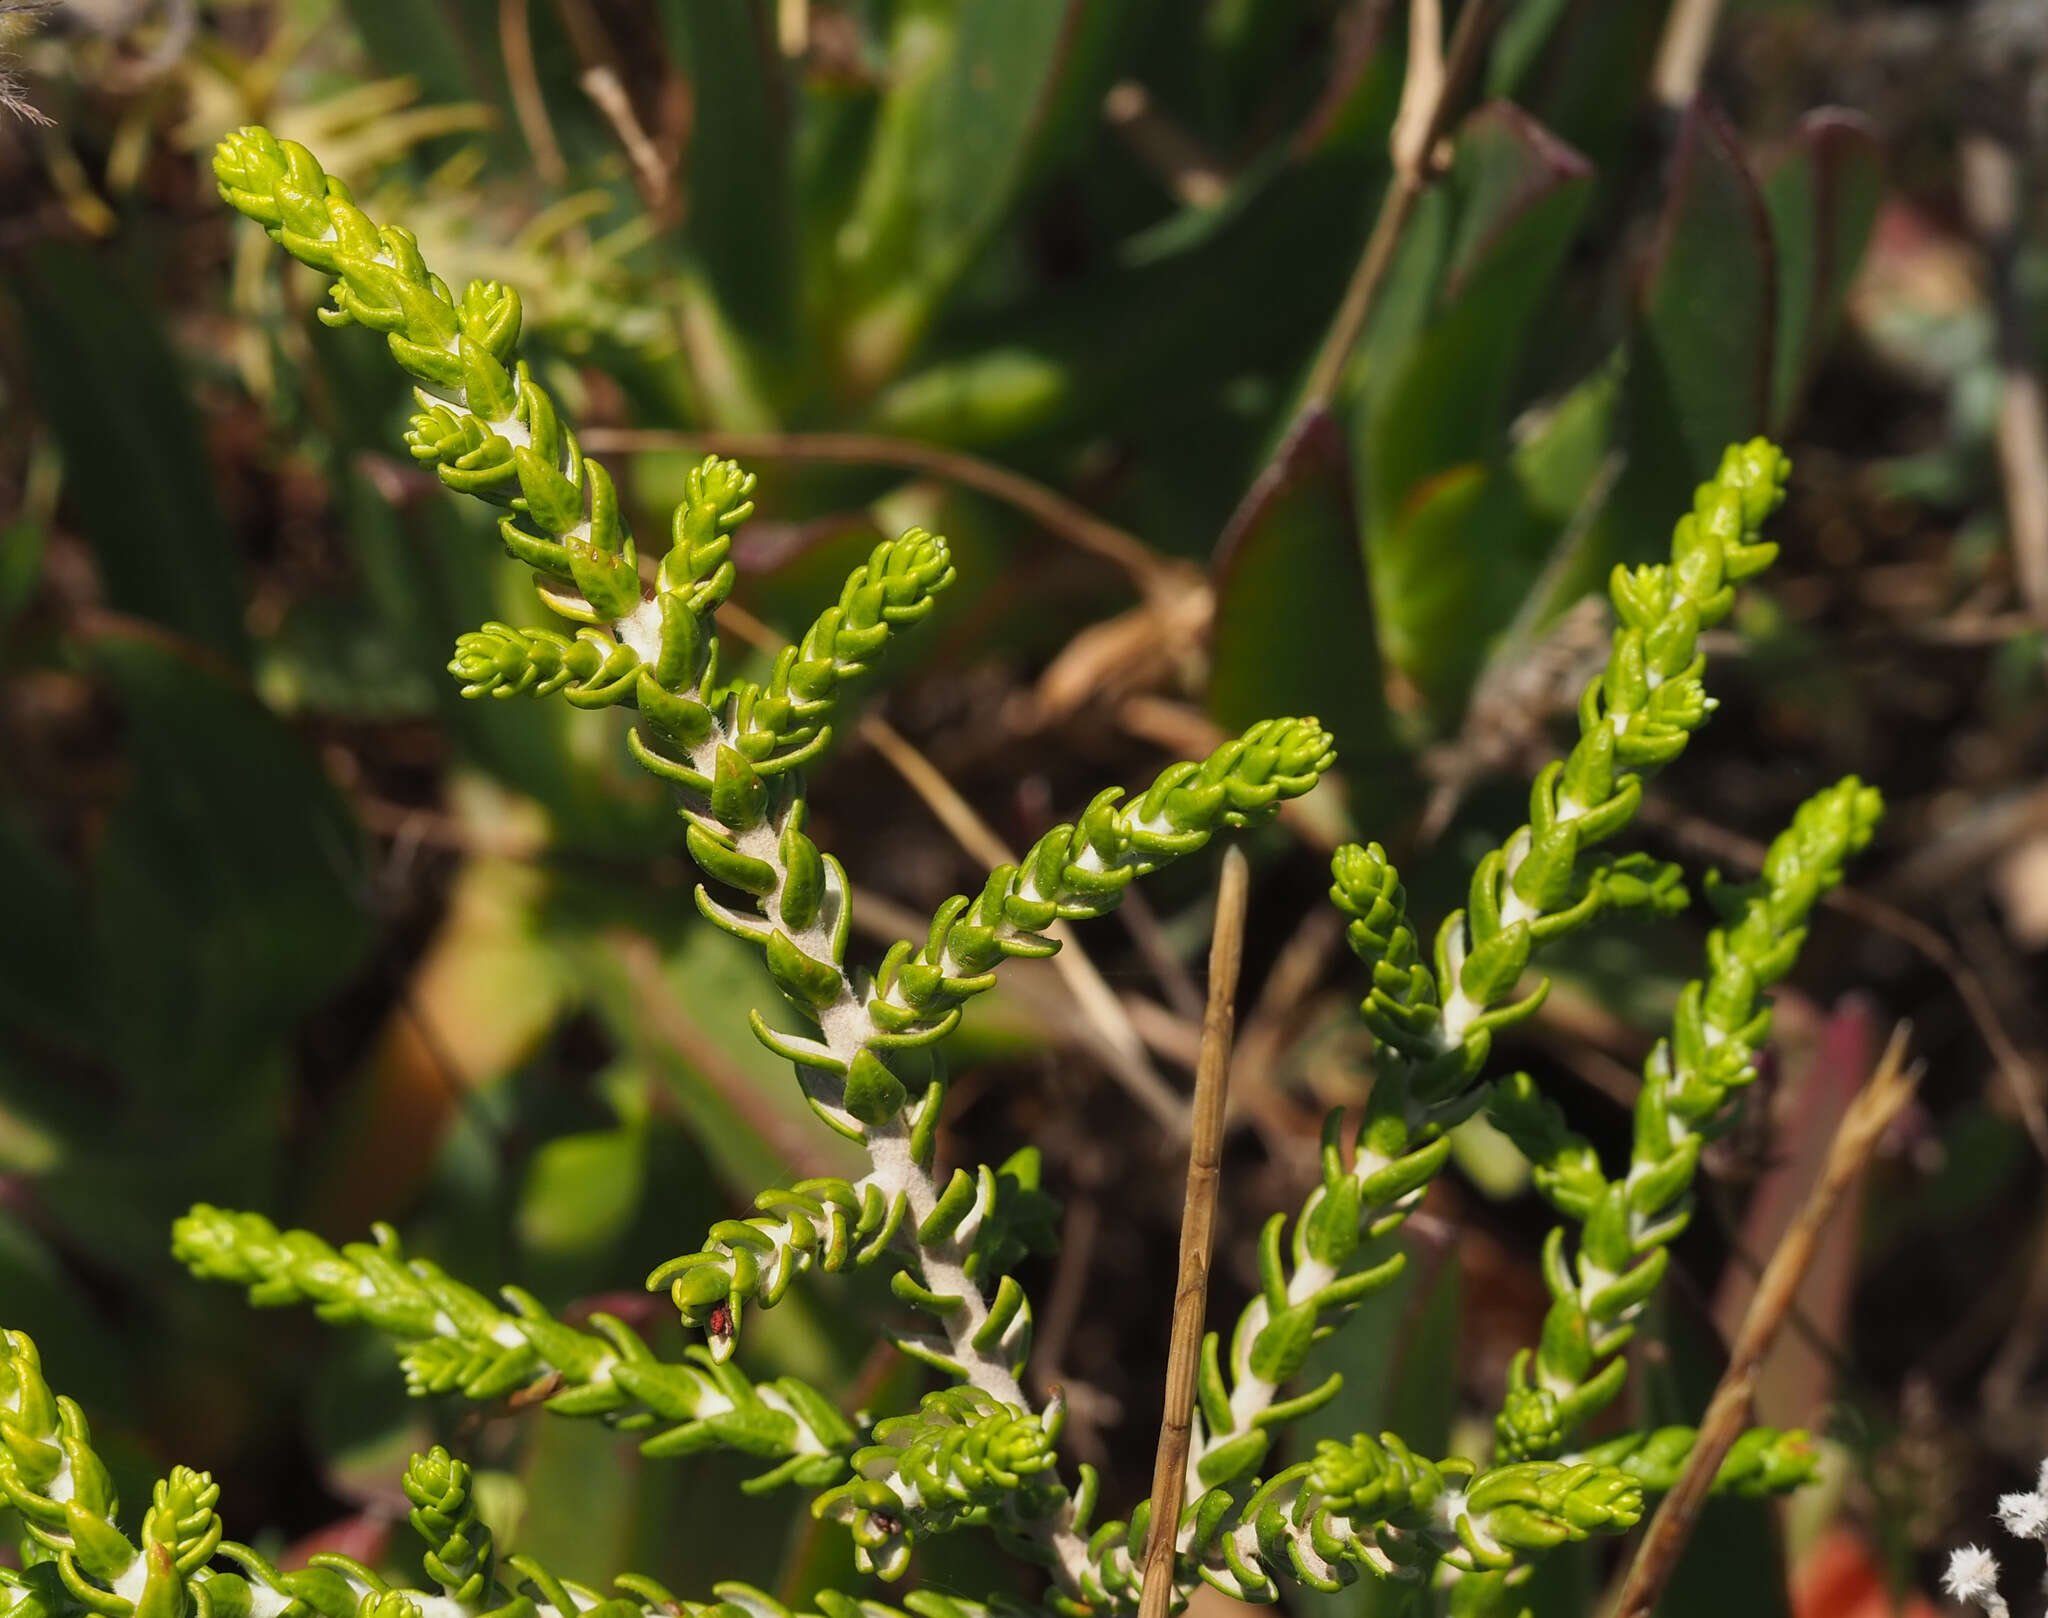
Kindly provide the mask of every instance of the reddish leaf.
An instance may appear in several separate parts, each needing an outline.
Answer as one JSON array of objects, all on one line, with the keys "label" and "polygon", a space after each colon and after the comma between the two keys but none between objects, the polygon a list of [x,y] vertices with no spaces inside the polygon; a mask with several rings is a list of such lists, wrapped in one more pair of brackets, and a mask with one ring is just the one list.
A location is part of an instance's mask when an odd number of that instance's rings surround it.
[{"label": "reddish leaf", "polygon": [[[1759,1265],[1765,1263],[1794,1220],[1823,1167],[1842,1116],[1874,1068],[1882,1041],[1876,1009],[1867,999],[1846,999],[1816,1030],[1811,1044],[1790,1050],[1783,1079],[1791,1103],[1780,1113],[1770,1152],[1772,1165],[1753,1193],[1741,1227],[1740,1249]],[[1857,1182],[1828,1226],[1796,1296],[1799,1315],[1828,1344],[1845,1342],[1857,1258],[1861,1181]],[[1834,1381],[1832,1363],[1802,1333],[1785,1332],[1776,1340],[1762,1368],[1755,1401],[1758,1419],[1780,1426],[1812,1425],[1823,1421]],[[1732,1342],[1756,1289],[1756,1272],[1739,1263],[1726,1270],[1714,1302],[1714,1319],[1724,1338]],[[1818,1011],[1802,998],[1787,992],[1778,1001],[1779,1047],[1795,1044],[1798,1021],[1812,1023]]]},{"label": "reddish leaf", "polygon": [[382,1562],[388,1551],[392,1534],[392,1515],[384,1510],[369,1510],[336,1520],[292,1543],[277,1557],[277,1566],[285,1572],[306,1568],[317,1554],[342,1554],[372,1566]]},{"label": "reddish leaf", "polygon": [[1453,169],[1446,182],[1462,193],[1462,207],[1447,267],[1443,298],[1446,304],[1463,296],[1473,275],[1507,244],[1534,209],[1561,190],[1589,183],[1595,170],[1585,157],[1512,102],[1496,100],[1481,106],[1466,119],[1458,134]]},{"label": "reddish leaf", "polygon": [[1800,1562],[1793,1576],[1793,1618],[1939,1618],[1939,1608],[1915,1592],[1896,1602],[1877,1562],[1863,1538],[1847,1528],[1835,1528],[1823,1536]]}]

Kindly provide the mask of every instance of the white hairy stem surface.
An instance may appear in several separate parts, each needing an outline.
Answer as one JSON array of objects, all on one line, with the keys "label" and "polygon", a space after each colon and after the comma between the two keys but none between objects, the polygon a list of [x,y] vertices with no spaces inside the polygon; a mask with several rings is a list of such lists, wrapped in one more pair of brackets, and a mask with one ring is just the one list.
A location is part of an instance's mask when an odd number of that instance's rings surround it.
[{"label": "white hairy stem surface", "polygon": [[[1258,1377],[1247,1364],[1250,1347],[1272,1316],[1264,1296],[1257,1295],[1245,1306],[1227,1349],[1231,1359],[1232,1383],[1229,1402],[1232,1421],[1229,1430],[1210,1434],[1198,1405],[1194,1418],[1195,1440],[1190,1448],[1187,1475],[1188,1499],[1196,1499],[1205,1490],[1199,1479],[1200,1462],[1224,1444],[1250,1430],[1257,1416],[1272,1404],[1281,1386]],[[1303,1303],[1339,1278],[1341,1268],[1311,1255],[1303,1257],[1287,1283],[1285,1295],[1289,1308]],[[1389,1166],[1389,1160],[1361,1147],[1349,1173],[1361,1182]],[[1387,1206],[1367,1206],[1360,1209],[1360,1229],[1366,1229],[1389,1212]],[[1296,1231],[1312,1215],[1324,1193],[1318,1188],[1296,1218]],[[1237,1355],[1238,1343],[1244,1344],[1244,1356]]]},{"label": "white hairy stem surface", "polygon": [[[976,1348],[973,1340],[989,1316],[989,1300],[964,1268],[979,1217],[972,1216],[950,1236],[927,1246],[915,1234],[939,1202],[940,1186],[912,1152],[908,1125],[901,1116],[887,1125],[861,1130],[872,1166],[862,1185],[873,1183],[892,1203],[900,1196],[910,1213],[898,1239],[913,1259],[928,1291],[962,1300],[941,1318],[950,1353],[972,1383],[1005,1404],[1036,1410],[1004,1358]],[[780,902],[790,876],[779,851],[784,822],[765,820],[749,829],[728,828],[738,852],[765,863],[775,872],[775,888],[758,902],[769,927],[783,930],[797,947],[814,960],[834,961],[837,924],[847,902],[844,880],[829,860],[825,869],[825,900],[810,927],[790,930],[780,922]],[[823,1050],[846,1063],[879,1032],[853,982],[841,968],[838,996],[818,1013]],[[661,641],[659,606],[649,595],[629,614],[607,625],[611,634],[650,666],[658,660]],[[1086,1545],[1072,1529],[1070,1504],[1043,1527],[1061,1582],[1074,1593],[1087,1562]],[[440,402],[461,410],[512,447],[532,447],[531,432],[516,415],[494,420],[476,413],[460,385],[444,389],[422,386],[416,390],[424,407]],[[712,710],[711,733],[688,755],[692,769],[714,779],[718,749],[734,741],[733,714],[729,704]],[[799,1453],[822,1453],[826,1447],[787,1402],[767,1388],[760,1397],[797,1420]],[[799,1079],[813,1099],[839,1113],[834,1096],[819,1093],[827,1074],[799,1066]],[[253,1618],[273,1618],[284,1603],[275,1593],[258,1588]],[[467,1611],[452,1603],[448,1614],[430,1608],[436,1598],[418,1598],[427,1618],[467,1618]],[[732,1408],[725,1397],[708,1388],[699,1415]],[[564,537],[588,540],[589,524],[586,518]],[[565,455],[574,459],[574,437],[564,430]],[[449,353],[460,355],[459,335],[443,344]],[[387,248],[375,262],[397,268]],[[331,223],[322,240],[335,241],[339,235]],[[500,1328],[492,1338],[512,1347]],[[1080,862],[1089,863],[1094,851],[1083,850]],[[701,689],[688,694],[701,702]]]},{"label": "white hairy stem surface", "polygon": [[[949,1356],[960,1365],[968,1381],[1001,1402],[1032,1412],[1038,1408],[1019,1383],[998,1343],[995,1353],[977,1348],[973,1340],[989,1317],[990,1301],[965,1266],[979,1218],[972,1213],[952,1235],[926,1245],[916,1233],[936,1207],[942,1188],[930,1169],[916,1161],[906,1118],[900,1115],[884,1126],[859,1126],[871,1167],[855,1190],[874,1185],[891,1206],[900,1197],[909,1211],[896,1240],[913,1262],[927,1291],[962,1300],[940,1318]],[[750,829],[727,828],[738,851],[767,865],[774,873],[774,888],[757,900],[766,926],[783,931],[802,952],[816,961],[836,961],[838,921],[849,898],[835,862],[825,862],[825,900],[810,927],[791,930],[780,921],[780,902],[790,876],[780,851],[785,819],[766,818]],[[846,1065],[881,1032],[850,976],[841,967],[838,996],[817,1012],[820,1054]],[[1052,1553],[1060,1583],[1075,1595],[1088,1560],[1086,1543],[1072,1528],[1070,1503],[1043,1525],[1043,1540]],[[714,779],[719,747],[734,744],[733,713],[729,704],[711,709],[713,723],[705,740],[687,752],[691,769]],[[657,612],[646,601],[634,614],[611,625],[612,632],[651,664],[660,650]],[[830,1071],[799,1066],[799,1079],[810,1096],[852,1124],[825,1088]],[[698,688],[687,695],[701,703],[704,694]],[[799,1417],[799,1432],[810,1433]]]}]

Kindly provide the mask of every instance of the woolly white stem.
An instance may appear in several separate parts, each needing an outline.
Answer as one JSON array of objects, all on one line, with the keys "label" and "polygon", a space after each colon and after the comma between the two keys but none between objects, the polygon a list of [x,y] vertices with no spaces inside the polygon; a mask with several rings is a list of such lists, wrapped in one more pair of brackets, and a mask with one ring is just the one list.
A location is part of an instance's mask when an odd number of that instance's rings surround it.
[{"label": "woolly white stem", "polygon": [[[900,1196],[909,1209],[897,1242],[914,1261],[926,1290],[961,1301],[940,1317],[950,1355],[970,1382],[1001,1402],[1027,1410],[1037,1410],[1003,1355],[1001,1344],[991,1353],[973,1342],[988,1319],[991,1302],[965,1268],[978,1220],[971,1220],[935,1243],[922,1243],[915,1234],[936,1208],[942,1189],[929,1168],[915,1160],[908,1122],[901,1115],[885,1124],[862,1127],[862,1141],[871,1163],[861,1185],[873,1184],[891,1204]],[[840,1063],[848,1063],[883,1032],[842,966],[838,994],[817,1014],[823,1046]],[[783,826],[770,817],[745,830],[731,830],[735,848],[774,871],[774,888],[757,900],[763,915],[777,915],[789,872],[781,853]],[[792,944],[815,961],[835,961],[837,923],[848,898],[835,866],[826,864],[827,899],[810,927],[789,933]],[[1042,1527],[1042,1540],[1053,1555],[1060,1582],[1070,1594],[1078,1594],[1080,1573],[1087,1565],[1087,1545],[1073,1529],[1070,1504]],[[706,777],[714,776],[719,748],[735,743],[731,705],[712,709],[713,724],[704,740],[689,751],[690,767]],[[623,642],[649,633],[641,611],[610,626]],[[658,626],[651,647],[634,646],[646,661],[659,649]],[[702,702],[701,688],[688,695]],[[800,1067],[799,1080],[811,1088]]]}]

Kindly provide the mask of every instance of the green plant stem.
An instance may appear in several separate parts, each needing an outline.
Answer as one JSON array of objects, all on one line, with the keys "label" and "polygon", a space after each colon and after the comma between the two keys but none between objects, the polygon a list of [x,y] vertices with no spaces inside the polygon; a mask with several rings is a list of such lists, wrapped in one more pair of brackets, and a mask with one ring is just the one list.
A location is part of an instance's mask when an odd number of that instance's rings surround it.
[{"label": "green plant stem", "polygon": [[594,1333],[563,1324],[528,1293],[508,1287],[509,1313],[425,1260],[406,1257],[393,1231],[378,1226],[375,1241],[334,1248],[307,1231],[282,1232],[259,1214],[226,1212],[201,1204],[176,1222],[172,1251],[196,1276],[247,1287],[252,1302],[265,1308],[309,1303],[330,1323],[363,1322],[397,1339],[407,1383],[419,1395],[457,1394],[478,1401],[537,1396],[558,1414],[598,1418],[642,1434],[642,1452],[660,1458],[727,1446],[775,1463],[748,1488],[767,1488],[792,1480],[826,1485],[841,1476],[855,1433],[824,1396],[792,1377],[758,1387],[734,1366],[716,1364],[699,1348],[689,1363],[662,1362],[623,1321],[604,1313],[593,1317]]},{"label": "green plant stem", "polygon": [[1698,1440],[1681,1476],[1658,1510],[1642,1540],[1613,1607],[1615,1618],[1648,1618],[1661,1597],[1716,1476],[1747,1422],[1763,1359],[1789,1311],[1827,1223],[1852,1181],[1860,1174],[1880,1140],[1913,1097],[1923,1068],[1905,1063],[1907,1026],[1899,1025],[1871,1077],[1838,1125],[1822,1172],[1767,1265],[1729,1354],[1729,1364],[1701,1421]]},{"label": "green plant stem", "polygon": [[1882,808],[1877,792],[1851,776],[1809,799],[1772,845],[1757,883],[1718,893],[1726,924],[1708,936],[1708,975],[1682,990],[1670,1037],[1658,1043],[1645,1065],[1629,1167],[1622,1178],[1608,1180],[1591,1145],[1568,1130],[1559,1111],[1522,1073],[1503,1081],[1492,1098],[1490,1117],[1532,1162],[1536,1189],[1582,1228],[1579,1251],[1568,1258],[1564,1226],[1555,1227],[1545,1248],[1544,1273],[1553,1298],[1538,1345],[1518,1355],[1495,1427],[1502,1454],[1519,1458],[1560,1454],[1579,1427],[1618,1395],[1626,1376],[1625,1348],[1641,1309],[1668,1267],[1668,1248],[1691,1219],[1691,1188],[1703,1145],[1728,1126],[1736,1098],[1755,1076],[1757,1057],[1770,1032],[1770,1010],[1762,992],[1790,972],[1803,945],[1813,909],[1842,880],[1845,862],[1868,843]]},{"label": "green plant stem", "polygon": [[[409,233],[372,222],[305,148],[247,129],[222,142],[214,164],[224,197],[301,260],[335,278],[329,323],[371,325],[419,387],[409,445],[450,486],[509,506],[499,530],[509,552],[534,569],[543,601],[579,627],[573,637],[494,624],[460,640],[452,667],[470,696],[562,693],[575,706],[636,706],[644,724],[628,738],[636,761],[677,789],[692,855],[710,878],[753,899],[751,914],[698,890],[699,909],[720,927],[760,947],[789,1007],[811,1031],[780,1033],[755,1014],[758,1037],[793,1064],[806,1099],[827,1124],[864,1146],[870,1169],[855,1186],[819,1181],[763,1194],[764,1217],[720,1224],[701,1249],[655,1271],[649,1286],[669,1283],[686,1320],[709,1327],[712,1364],[731,1355],[745,1302],[772,1303],[803,1267],[872,1261],[887,1246],[906,1261],[891,1282],[900,1298],[936,1318],[936,1334],[899,1334],[899,1346],[973,1387],[996,1411],[1031,1411],[1016,1375],[1029,1350],[1030,1309],[1013,1277],[986,1287],[1018,1240],[1003,1195],[1027,1190],[1018,1174],[934,1175],[932,1155],[945,1086],[930,1053],[1005,957],[1051,953],[1047,927],[1111,910],[1130,880],[1203,846],[1217,829],[1247,824],[1312,786],[1334,755],[1314,721],[1262,722],[1200,764],[1173,765],[1139,798],[1101,793],[1078,822],[1042,836],[1021,865],[998,867],[977,900],[962,895],[941,908],[923,945],[899,943],[872,980],[845,965],[851,906],[845,872],[806,837],[803,765],[826,745],[832,701],[900,626],[923,616],[953,575],[944,541],[915,531],[879,547],[798,645],[779,654],[768,682],[718,683],[714,613],[731,588],[730,533],[751,511],[752,478],[713,458],[694,469],[653,588],[640,581],[634,544],[603,466],[586,456],[524,364],[514,362],[520,305],[510,289],[474,281],[458,299],[426,268]],[[1070,1590],[1086,1565],[1069,1506],[1050,1506],[1027,1529]],[[896,1511],[870,1508],[855,1533],[888,1542]]]},{"label": "green plant stem", "polygon": [[1579,705],[1580,737],[1567,759],[1544,770],[1530,791],[1529,819],[1474,869],[1466,908],[1444,919],[1427,965],[1397,874],[1378,845],[1340,847],[1332,861],[1332,899],[1351,920],[1346,939],[1372,975],[1362,1014],[1378,1042],[1375,1086],[1345,1163],[1336,1113],[1325,1126],[1322,1178],[1287,1233],[1283,1214],[1268,1222],[1261,1245],[1261,1291],[1242,1312],[1224,1356],[1213,1337],[1205,1353],[1200,1419],[1190,1460],[1190,1490],[1219,1487],[1250,1474],[1267,1452],[1270,1430],[1333,1398],[1341,1378],[1281,1403],[1280,1390],[1299,1371],[1313,1342],[1401,1270],[1401,1255],[1360,1273],[1344,1273],[1363,1239],[1388,1235],[1405,1219],[1449,1154],[1446,1131],[1485,1102],[1480,1078],[1494,1031],[1534,1012],[1548,984],[1522,989],[1524,972],[1539,949],[1617,907],[1668,910],[1685,900],[1676,870],[1636,856],[1606,856],[1596,849],[1631,823],[1642,798],[1642,775],[1674,760],[1713,708],[1703,686],[1699,634],[1732,610],[1735,584],[1768,566],[1777,548],[1760,540],[1761,524],[1780,502],[1789,465],[1775,448],[1760,440],[1732,448],[1674,529],[1670,563],[1616,572],[1609,584],[1619,623],[1608,668],[1587,686]]}]

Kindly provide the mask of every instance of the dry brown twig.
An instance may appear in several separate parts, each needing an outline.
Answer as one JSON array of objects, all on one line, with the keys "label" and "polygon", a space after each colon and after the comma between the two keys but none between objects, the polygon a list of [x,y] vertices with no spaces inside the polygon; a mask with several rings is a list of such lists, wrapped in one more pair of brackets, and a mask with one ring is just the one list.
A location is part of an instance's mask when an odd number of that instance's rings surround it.
[{"label": "dry brown twig", "polygon": [[1163,688],[1190,690],[1200,685],[1205,658],[1203,652],[1215,611],[1214,593],[1207,584],[1191,580],[1188,588],[1170,599],[1151,597],[1129,610],[1080,629],[1050,661],[1030,693],[1018,703],[1012,726],[1025,731],[1045,728],[1080,712],[1114,703],[1120,696]]},{"label": "dry brown twig", "polygon": [[1144,1552],[1140,1618],[1166,1618],[1174,1593],[1174,1562],[1191,1434],[1191,1421],[1207,1294],[1228,1087],[1236,989],[1240,971],[1249,883],[1249,864],[1241,849],[1233,844],[1223,855],[1209,965],[1208,995],[1197,1081],[1164,1403],[1151,1497],[1151,1524]]},{"label": "dry brown twig", "polygon": [[1499,0],[1469,0],[1460,13],[1448,50],[1443,49],[1440,0],[1411,0],[1408,61],[1400,104],[1389,141],[1395,171],[1363,251],[1305,385],[1296,412],[1297,419],[1330,404],[1415,207],[1439,174],[1438,149],[1463,86],[1477,67]]},{"label": "dry brown twig", "polygon": [[805,56],[810,46],[812,20],[810,14],[809,0],[778,0],[776,30],[778,48],[785,57],[794,60]]},{"label": "dry brown twig", "polygon": [[[1094,1025],[1112,1059],[1112,1074],[1176,1142],[1188,1138],[1189,1108],[1152,1065],[1144,1041],[1123,1004],[1070,928],[1064,921],[1053,923],[1045,932],[1061,946],[1052,959],[1080,1011]],[[928,758],[881,717],[870,712],[858,722],[858,733],[888,762],[925,803],[966,853],[986,868],[1016,864],[1016,857]]]},{"label": "dry brown twig", "polygon": [[1841,1120],[1820,1177],[1768,1263],[1732,1348],[1729,1365],[1699,1425],[1698,1436],[1679,1481],[1661,1505],[1644,1536],[1613,1609],[1614,1618],[1648,1618],[1668,1582],[1723,1461],[1749,1421],[1750,1405],[1765,1354],[1788,1314],[1822,1232],[1842,1196],[1862,1170],[1881,1137],[1911,1099],[1923,1069],[1905,1062],[1909,1026],[1898,1025],[1874,1074]]},{"label": "dry brown twig", "polygon": [[650,213],[665,215],[672,200],[673,176],[638,115],[625,86],[624,73],[611,37],[588,0],[556,0],[556,5],[581,66],[578,83],[609,122],[629,162],[637,191]]},{"label": "dry brown twig", "polygon": [[538,77],[530,33],[530,0],[500,0],[498,13],[500,45],[515,115],[541,181],[549,191],[560,191],[567,183],[568,169],[550,119]]},{"label": "dry brown twig", "polygon": [[741,459],[786,460],[891,468],[928,475],[989,496],[1029,516],[1054,534],[1120,568],[1144,596],[1173,598],[1191,587],[1205,588],[1196,570],[1157,555],[1142,541],[1033,479],[979,458],[914,440],[866,433],[794,433],[591,428],[581,438],[591,453],[678,451],[727,455]]},{"label": "dry brown twig", "polygon": [[1681,114],[1697,96],[1724,0],[1677,0],[1668,14],[1651,73],[1651,92],[1659,108],[1669,115]]},{"label": "dry brown twig", "polygon": [[2018,258],[2024,239],[2024,160],[2012,142],[1987,129],[1965,134],[1959,142],[1960,194],[1966,218],[1990,261],[1999,391],[1995,441],[2017,581],[2035,626],[2048,626],[2048,399],[2035,364]]},{"label": "dry brown twig", "polygon": [[1199,1020],[1191,1022],[1175,1015],[1157,1002],[1125,990],[1119,996],[1121,1004],[1147,1046],[1154,1054],[1192,1074],[1199,1060],[1200,1046]]},{"label": "dry brown twig", "polygon": [[616,69],[606,62],[590,66],[579,77],[579,84],[610,122],[629,160],[644,204],[656,214],[665,209],[671,199],[672,177],[668,167],[642,123]]},{"label": "dry brown twig", "polygon": [[1151,904],[1138,886],[1128,888],[1118,911],[1174,1014],[1197,1026],[1203,1014],[1204,998],[1198,986],[1168,939]]},{"label": "dry brown twig", "polygon": [[1188,129],[1158,107],[1143,83],[1127,78],[1112,86],[1105,95],[1102,110],[1105,121],[1125,142],[1135,156],[1162,181],[1178,203],[1188,207],[1203,208],[1220,204],[1229,193],[1231,177]]}]

